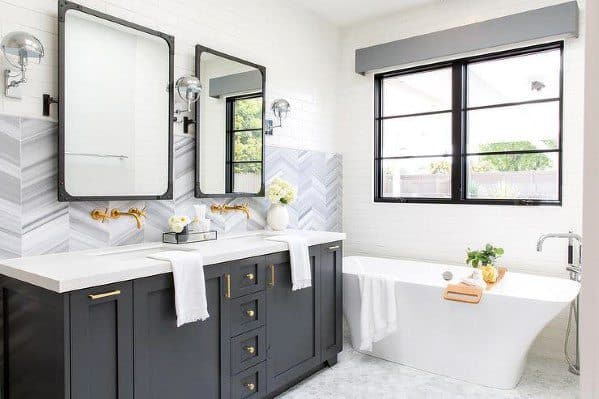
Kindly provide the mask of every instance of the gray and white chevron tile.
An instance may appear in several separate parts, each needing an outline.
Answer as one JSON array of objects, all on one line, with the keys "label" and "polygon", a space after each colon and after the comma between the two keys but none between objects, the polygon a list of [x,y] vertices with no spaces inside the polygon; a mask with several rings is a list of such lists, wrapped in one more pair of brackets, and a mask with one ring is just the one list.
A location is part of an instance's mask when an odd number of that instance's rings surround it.
[{"label": "gray and white chevron tile", "polygon": [[[216,230],[228,233],[263,229],[266,225],[266,213],[270,203],[264,198],[214,199],[197,199],[193,197],[195,176],[195,140],[191,137],[177,136],[175,140],[174,179],[174,200],[163,201],[89,202],[60,203],[56,200],[57,164],[57,127],[55,123],[36,119],[0,115],[0,258],[23,256],[161,240],[162,232],[168,230],[167,221],[172,214],[194,215],[193,204],[225,203],[230,204],[246,203],[251,208],[251,218],[247,219],[243,213],[208,214]],[[341,230],[341,157],[335,154],[266,146],[265,153],[265,175],[267,183],[275,177],[282,177],[299,188],[298,200],[290,207],[291,227],[320,230]],[[132,207],[142,208],[147,207],[148,218],[142,230],[136,229],[134,218],[124,217],[104,223],[92,220],[89,213],[94,209],[118,207],[124,211]]]},{"label": "gray and white chevron tile", "polygon": [[0,169],[0,257],[5,258],[19,256],[21,252],[21,182],[20,159],[20,119],[15,117],[0,118]]}]

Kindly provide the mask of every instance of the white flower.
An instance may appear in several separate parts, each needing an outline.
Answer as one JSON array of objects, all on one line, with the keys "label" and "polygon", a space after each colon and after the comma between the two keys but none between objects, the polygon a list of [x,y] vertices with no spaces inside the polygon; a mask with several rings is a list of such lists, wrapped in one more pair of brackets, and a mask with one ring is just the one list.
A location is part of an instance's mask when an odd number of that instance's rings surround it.
[{"label": "white flower", "polygon": [[266,195],[270,202],[274,204],[280,203],[286,205],[288,205],[294,202],[297,196],[297,189],[288,182],[278,177],[272,180],[267,190]]},{"label": "white flower", "polygon": [[170,231],[173,232],[178,233],[182,232],[185,227],[189,224],[190,220],[187,216],[180,216],[174,215],[169,218],[168,222]]}]

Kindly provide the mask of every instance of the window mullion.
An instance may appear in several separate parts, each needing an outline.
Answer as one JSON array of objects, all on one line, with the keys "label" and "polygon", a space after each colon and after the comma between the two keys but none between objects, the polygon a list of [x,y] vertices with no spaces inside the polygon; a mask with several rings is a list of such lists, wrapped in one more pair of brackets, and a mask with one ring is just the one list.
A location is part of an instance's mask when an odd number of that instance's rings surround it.
[{"label": "window mullion", "polygon": [[374,122],[374,129],[375,133],[374,138],[374,151],[375,155],[374,160],[374,178],[375,200],[382,197],[382,159],[381,161],[382,153],[382,121],[380,118],[382,115],[382,92],[383,78],[375,78],[374,87],[375,87],[374,100],[374,113],[375,117]]},{"label": "window mullion", "polygon": [[452,184],[452,190],[451,195],[453,201],[458,201],[464,198],[462,185],[463,179],[462,147],[463,143],[463,128],[464,124],[463,120],[464,98],[464,64],[461,62],[454,62],[452,69],[452,174],[451,178]]}]

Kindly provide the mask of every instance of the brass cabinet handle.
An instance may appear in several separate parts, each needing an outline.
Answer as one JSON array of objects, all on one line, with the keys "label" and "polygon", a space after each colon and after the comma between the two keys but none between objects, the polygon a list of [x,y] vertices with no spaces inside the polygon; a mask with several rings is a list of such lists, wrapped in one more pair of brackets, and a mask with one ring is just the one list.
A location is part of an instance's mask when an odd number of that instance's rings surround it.
[{"label": "brass cabinet handle", "polygon": [[249,346],[245,347],[245,350],[250,354],[254,354],[256,352],[256,348],[252,346]]},{"label": "brass cabinet handle", "polygon": [[254,391],[255,389],[256,388],[254,383],[245,383],[244,385],[246,389],[248,389],[250,391]]},{"label": "brass cabinet handle", "polygon": [[118,290],[108,292],[99,294],[89,294],[88,297],[89,299],[94,300],[100,299],[108,297],[120,295],[122,291]]},{"label": "brass cabinet handle", "polygon": [[334,245],[336,246],[332,246],[328,247],[328,250],[336,250],[340,248],[340,245]]},{"label": "brass cabinet handle", "polygon": [[247,316],[250,317],[254,317],[255,315],[255,311],[252,309],[250,309],[246,311]]},{"label": "brass cabinet handle", "polygon": [[255,277],[253,273],[247,273],[245,276],[248,280],[253,281]]},{"label": "brass cabinet handle", "polygon": [[226,299],[230,299],[231,297],[231,275],[227,273],[225,276],[226,289],[225,296]]},{"label": "brass cabinet handle", "polygon": [[271,276],[271,278],[268,284],[269,287],[274,287],[275,283],[275,266],[276,265],[273,264],[269,265]]}]

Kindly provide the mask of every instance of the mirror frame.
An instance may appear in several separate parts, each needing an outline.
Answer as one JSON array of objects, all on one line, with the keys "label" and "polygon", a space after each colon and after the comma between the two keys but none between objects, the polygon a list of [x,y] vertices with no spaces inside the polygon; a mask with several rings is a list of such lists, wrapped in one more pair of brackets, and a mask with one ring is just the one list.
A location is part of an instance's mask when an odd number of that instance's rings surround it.
[{"label": "mirror frame", "polygon": [[265,135],[265,112],[266,72],[266,67],[212,49],[201,45],[196,45],[195,50],[195,57],[196,61],[195,65],[196,75],[200,79],[201,65],[201,54],[208,53],[233,61],[250,66],[257,69],[261,72],[262,76],[262,152],[261,184],[259,192],[254,193],[232,192],[231,193],[217,194],[203,193],[201,189],[200,172],[200,162],[201,154],[200,149],[201,125],[200,121],[201,115],[201,99],[195,103],[195,116],[196,120],[195,127],[196,142],[195,147],[195,187],[194,194],[196,198],[232,198],[255,197],[265,197]]},{"label": "mirror frame", "polygon": [[[59,95],[58,108],[58,202],[95,201],[111,200],[115,201],[126,200],[173,200],[173,161],[174,137],[173,128],[174,106],[174,51],[175,41],[174,36],[145,27],[95,10],[66,0],[59,0],[58,5],[59,57],[58,61],[59,65],[58,88]],[[65,184],[65,68],[65,17],[69,10],[78,11],[102,19],[161,38],[166,41],[169,49],[169,79],[168,83],[169,101],[169,111],[168,116],[169,120],[168,167],[168,183],[166,192],[159,195],[133,195],[111,196],[73,196],[66,191]]]}]

